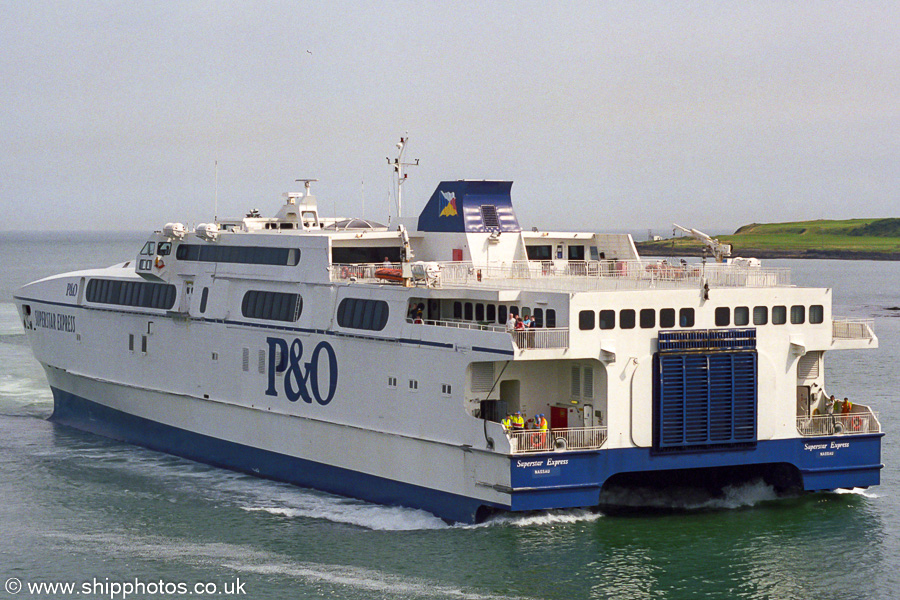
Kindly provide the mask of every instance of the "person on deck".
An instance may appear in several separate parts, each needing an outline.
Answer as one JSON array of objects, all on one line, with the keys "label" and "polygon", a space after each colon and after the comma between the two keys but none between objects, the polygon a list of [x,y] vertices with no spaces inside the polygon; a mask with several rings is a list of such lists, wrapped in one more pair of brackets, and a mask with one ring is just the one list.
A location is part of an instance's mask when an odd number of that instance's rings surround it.
[{"label": "person on deck", "polygon": [[517,411],[512,418],[512,425],[513,431],[519,432],[524,431],[525,421],[520,411]]},{"label": "person on deck", "polygon": [[508,333],[514,331],[516,327],[516,315],[511,312],[508,319],[506,324]]}]

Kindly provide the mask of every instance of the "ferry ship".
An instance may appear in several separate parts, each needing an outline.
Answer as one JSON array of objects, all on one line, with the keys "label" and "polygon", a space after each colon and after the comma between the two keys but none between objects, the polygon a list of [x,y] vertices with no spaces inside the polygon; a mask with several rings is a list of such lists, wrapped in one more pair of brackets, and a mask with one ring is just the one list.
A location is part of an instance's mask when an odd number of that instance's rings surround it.
[{"label": "ferry ship", "polygon": [[[495,512],[601,506],[618,487],[762,479],[779,489],[815,491],[878,485],[882,430],[876,412],[860,402],[832,405],[825,379],[825,352],[878,347],[872,321],[833,316],[830,289],[791,286],[789,271],[727,257],[727,250],[709,238],[718,260],[673,264],[639,257],[630,235],[522,229],[515,214],[509,181],[443,181],[417,218],[401,218],[390,227],[364,220],[323,218],[307,179],[304,192],[290,194],[274,218],[251,211],[246,217],[187,227],[172,222],[151,235],[133,259],[110,267],[62,274],[28,284],[15,292],[15,303],[34,354],[44,368],[54,399],[53,422],[210,464],[378,503],[423,509],[452,522],[476,522]],[[501,421],[517,412],[530,422],[545,414],[548,429],[511,428]],[[531,316],[531,328],[512,328],[510,316]]]}]

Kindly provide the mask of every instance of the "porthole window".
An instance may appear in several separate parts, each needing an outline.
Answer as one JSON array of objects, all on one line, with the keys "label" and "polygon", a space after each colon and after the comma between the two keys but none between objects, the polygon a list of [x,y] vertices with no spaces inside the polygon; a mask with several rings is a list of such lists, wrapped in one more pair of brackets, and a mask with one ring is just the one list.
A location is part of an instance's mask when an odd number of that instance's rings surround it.
[{"label": "porthole window", "polygon": [[821,324],[824,320],[824,309],[822,305],[811,305],[809,308],[809,322],[813,324]]},{"label": "porthole window", "polygon": [[786,323],[787,317],[787,313],[786,306],[781,305],[777,306],[772,306],[772,323],[775,325],[781,325]]},{"label": "porthole window", "polygon": [[735,307],[734,312],[734,326],[745,326],[749,324],[749,307],[743,306],[739,307]]},{"label": "porthole window", "polygon": [[790,318],[792,324],[803,324],[805,321],[805,306],[801,305],[795,305],[791,307]]},{"label": "porthole window", "polygon": [[631,309],[624,309],[619,312],[619,322],[620,328],[625,329],[634,329],[636,321],[636,315],[635,310]]},{"label": "porthole window", "polygon": [[764,306],[756,306],[753,310],[753,325],[764,325],[768,323],[768,307]]},{"label": "porthole window", "polygon": [[730,325],[730,307],[717,307],[715,310],[715,325],[718,327],[726,327]]},{"label": "porthole window", "polygon": [[579,330],[593,330],[595,326],[595,314],[593,310],[584,310],[579,312]]},{"label": "porthole window", "polygon": [[615,326],[615,310],[600,310],[599,315],[598,324],[599,328],[604,330],[613,329]]},{"label": "porthole window", "polygon": [[695,322],[695,313],[693,308],[682,308],[679,312],[679,326],[685,328],[693,327]]},{"label": "porthole window", "polygon": [[639,314],[640,320],[640,327],[646,329],[651,328],[655,328],[656,324],[656,317],[654,309],[641,309]]},{"label": "porthole window", "polygon": [[660,318],[659,323],[661,328],[671,328],[675,326],[675,310],[671,308],[660,309]]}]

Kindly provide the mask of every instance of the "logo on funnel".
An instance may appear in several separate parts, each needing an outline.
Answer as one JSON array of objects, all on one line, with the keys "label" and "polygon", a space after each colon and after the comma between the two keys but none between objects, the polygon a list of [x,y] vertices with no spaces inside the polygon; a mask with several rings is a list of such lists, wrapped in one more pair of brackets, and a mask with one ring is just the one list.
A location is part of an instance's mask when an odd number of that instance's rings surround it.
[{"label": "logo on funnel", "polygon": [[439,217],[448,217],[457,216],[458,214],[456,203],[455,192],[440,192],[441,197],[439,200],[441,211],[440,209]]}]

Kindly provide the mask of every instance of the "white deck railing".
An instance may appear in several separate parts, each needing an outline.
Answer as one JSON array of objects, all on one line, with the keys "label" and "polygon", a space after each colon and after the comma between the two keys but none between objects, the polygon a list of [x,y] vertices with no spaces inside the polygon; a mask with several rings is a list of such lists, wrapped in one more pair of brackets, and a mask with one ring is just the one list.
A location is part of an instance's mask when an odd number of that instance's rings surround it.
[{"label": "white deck railing", "polygon": [[462,329],[502,332],[507,331],[506,327],[502,325],[487,324],[475,322],[448,320],[438,320],[428,319],[417,321],[407,317],[406,322],[412,324],[421,324],[433,326],[438,326]]},{"label": "white deck railing", "polygon": [[516,347],[521,350],[534,349],[569,348],[569,328],[534,328],[510,331],[503,325],[488,324],[473,322],[449,320],[434,320],[430,319],[418,320],[407,318],[407,323],[446,327],[460,329],[500,332],[509,332]]},{"label": "white deck railing", "polygon": [[[440,287],[462,287],[518,289],[557,291],[585,291],[627,289],[699,287],[705,283],[712,287],[774,287],[790,285],[790,271],[786,268],[765,268],[711,263],[707,264],[677,265],[662,262],[640,261],[517,261],[478,267],[470,262],[435,262],[433,271],[440,274],[428,283]],[[362,264],[336,264],[330,267],[331,281],[355,280],[376,283],[385,283],[384,279],[375,278],[375,271],[384,267],[382,263]]]},{"label": "white deck railing", "polygon": [[513,431],[507,432],[510,442],[512,453],[523,453],[574,450],[597,449],[603,445],[607,438],[607,427],[583,427],[575,428],[553,429],[547,432],[535,430]]},{"label": "white deck railing", "polygon": [[569,328],[531,328],[529,329],[512,331],[511,333],[514,343],[518,349],[538,349],[561,348],[568,348],[569,344]]},{"label": "white deck railing", "polygon": [[880,433],[881,429],[876,413],[872,412],[868,407],[861,407],[857,405],[851,413],[828,415],[815,415],[808,417],[803,416],[797,417],[797,429],[802,436],[813,437],[817,436],[848,435],[874,433]]},{"label": "white deck railing", "polygon": [[853,319],[841,317],[833,317],[833,339],[872,339],[874,336],[874,319]]}]

